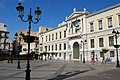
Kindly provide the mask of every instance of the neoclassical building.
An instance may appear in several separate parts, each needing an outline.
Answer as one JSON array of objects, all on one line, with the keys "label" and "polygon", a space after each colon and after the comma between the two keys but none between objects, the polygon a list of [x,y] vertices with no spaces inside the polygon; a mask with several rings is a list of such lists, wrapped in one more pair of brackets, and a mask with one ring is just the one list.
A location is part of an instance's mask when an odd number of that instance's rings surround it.
[{"label": "neoclassical building", "polygon": [[[58,24],[58,25],[56,28],[50,29],[44,27],[40,27],[39,30],[39,45],[40,43],[39,49],[40,53],[47,51],[47,52],[52,53],[52,52],[56,53],[54,57],[58,58],[56,59],[69,60],[75,60],[84,61],[82,60],[88,61],[92,61],[92,60],[96,61],[96,58],[98,61],[102,61],[103,54],[102,51],[103,48],[108,50],[108,52],[104,54],[105,59],[107,59],[113,61],[113,62],[116,61],[116,49],[114,48],[115,40],[114,35],[113,37],[112,31],[113,29],[116,30],[120,31],[120,4],[119,4],[112,6],[99,11],[91,14],[85,9],[82,11],[76,11],[75,7],[73,10],[73,13],[65,19],[62,23]],[[118,44],[120,44],[120,39],[118,36]],[[120,50],[117,51],[120,52]],[[120,58],[120,53],[119,56]]]}]

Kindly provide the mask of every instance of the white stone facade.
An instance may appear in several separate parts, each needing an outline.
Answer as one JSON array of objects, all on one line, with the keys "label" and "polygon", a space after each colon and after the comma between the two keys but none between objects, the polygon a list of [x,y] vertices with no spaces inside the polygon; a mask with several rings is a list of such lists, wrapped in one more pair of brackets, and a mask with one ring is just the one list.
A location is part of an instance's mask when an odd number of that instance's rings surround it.
[{"label": "white stone facade", "polygon": [[[45,32],[40,32],[39,30],[40,35],[39,36],[39,44],[40,44],[39,48],[39,52],[41,53],[45,51],[52,53],[52,52],[57,53],[55,56],[56,58],[64,60],[76,60],[83,61],[84,58],[86,62],[87,61],[91,61],[94,59],[95,62],[97,57],[98,61],[102,61],[102,59],[101,52],[103,48],[110,50],[104,55],[106,59],[109,59],[114,62],[115,60],[116,62],[116,51],[113,45],[115,44],[115,38],[110,36],[113,36],[112,31],[114,29],[120,31],[120,4],[117,4],[117,5],[107,8],[92,14],[90,14],[85,9],[81,12],[76,11],[76,9],[74,9],[72,14],[68,17],[66,17],[66,20],[59,24],[57,28],[52,29]],[[120,39],[118,36],[118,44],[120,43]],[[119,55],[120,58],[120,53]],[[120,50],[118,51],[120,52]]]}]

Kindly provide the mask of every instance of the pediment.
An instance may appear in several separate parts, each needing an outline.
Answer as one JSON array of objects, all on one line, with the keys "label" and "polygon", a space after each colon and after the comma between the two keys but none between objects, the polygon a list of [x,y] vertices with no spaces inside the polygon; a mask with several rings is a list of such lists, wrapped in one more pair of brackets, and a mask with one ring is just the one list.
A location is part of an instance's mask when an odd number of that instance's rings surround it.
[{"label": "pediment", "polygon": [[66,19],[69,20],[73,19],[81,15],[83,15],[83,12],[74,12],[76,13],[73,13]]}]

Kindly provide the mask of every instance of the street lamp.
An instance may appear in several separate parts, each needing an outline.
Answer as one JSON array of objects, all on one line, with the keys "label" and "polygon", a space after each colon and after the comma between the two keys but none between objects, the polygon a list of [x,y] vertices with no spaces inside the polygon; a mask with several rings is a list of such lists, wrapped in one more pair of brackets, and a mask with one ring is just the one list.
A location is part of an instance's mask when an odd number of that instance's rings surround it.
[{"label": "street lamp", "polygon": [[37,9],[33,12],[35,12],[36,18],[35,17],[36,21],[35,23],[32,19],[32,17],[33,17],[31,13],[31,9],[30,7],[30,12],[28,16],[28,19],[27,20],[23,20],[24,12],[24,7],[20,4],[22,3],[18,3],[18,6],[16,8],[19,14],[18,13],[18,17],[20,17],[20,19],[24,22],[29,22],[29,26],[28,37],[28,41],[27,39],[28,45],[28,51],[27,60],[27,64],[26,69],[27,67],[26,72],[26,76],[25,80],[30,80],[30,71],[31,73],[30,66],[29,58],[30,52],[30,35],[31,27],[31,23],[37,24],[39,22],[40,18],[39,15],[40,17],[41,11],[38,6]]},{"label": "street lamp", "polygon": [[8,43],[8,62],[9,64],[10,54],[10,43]]},{"label": "street lamp", "polygon": [[[19,41],[19,46],[17,47],[18,49],[17,53],[18,55],[18,62],[17,69],[20,69],[20,52],[22,47],[20,43],[21,41],[22,31],[19,35],[19,39],[18,43]],[[17,40],[18,35],[17,32],[15,35],[15,36]]]},{"label": "street lamp", "polygon": [[117,44],[117,39],[120,33],[117,31],[114,30],[114,28],[112,32],[114,36],[116,41],[116,45],[113,46],[116,48],[117,59],[116,62],[116,66],[117,68],[120,67],[119,64],[118,51],[118,49],[120,45]]},{"label": "street lamp", "polygon": [[88,40],[85,40],[80,42],[83,43],[83,63],[85,63],[85,57],[84,46],[87,41]]}]

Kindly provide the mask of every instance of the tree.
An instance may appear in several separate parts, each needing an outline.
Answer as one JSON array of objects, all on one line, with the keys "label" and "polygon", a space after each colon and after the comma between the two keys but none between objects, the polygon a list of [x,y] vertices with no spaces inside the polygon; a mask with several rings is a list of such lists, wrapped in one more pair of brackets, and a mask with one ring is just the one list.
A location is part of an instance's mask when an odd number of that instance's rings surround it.
[{"label": "tree", "polygon": [[105,59],[105,52],[106,54],[109,50],[105,48],[102,48],[102,54],[103,60],[101,61],[105,63],[106,62]]},{"label": "tree", "polygon": [[107,53],[109,50],[105,48],[102,48],[102,51],[103,53]]}]

